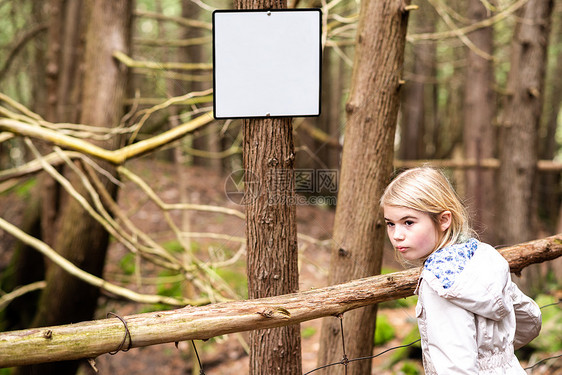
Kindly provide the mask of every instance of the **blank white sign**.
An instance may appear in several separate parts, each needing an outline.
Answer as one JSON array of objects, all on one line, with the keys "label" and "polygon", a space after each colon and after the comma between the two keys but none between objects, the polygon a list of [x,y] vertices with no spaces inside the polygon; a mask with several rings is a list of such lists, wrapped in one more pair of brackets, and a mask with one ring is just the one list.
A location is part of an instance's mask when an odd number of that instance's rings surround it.
[{"label": "blank white sign", "polygon": [[320,112],[321,52],[321,11],[317,9],[299,9],[295,10],[241,10],[231,11],[221,10],[213,12],[213,32],[214,116],[218,119],[228,118],[318,116]]}]

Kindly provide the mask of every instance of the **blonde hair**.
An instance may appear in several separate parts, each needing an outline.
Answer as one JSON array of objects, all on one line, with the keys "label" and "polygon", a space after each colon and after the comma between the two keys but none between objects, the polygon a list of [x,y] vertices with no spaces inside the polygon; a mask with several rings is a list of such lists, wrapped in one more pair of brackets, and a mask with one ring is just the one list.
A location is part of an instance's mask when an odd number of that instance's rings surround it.
[{"label": "blonde hair", "polygon": [[395,178],[386,188],[380,200],[380,205],[398,206],[416,210],[428,214],[438,229],[440,214],[448,210],[451,214],[451,224],[444,232],[437,246],[433,251],[456,243],[463,242],[476,235],[469,225],[468,213],[464,205],[447,178],[441,171],[430,167],[419,167],[404,171]]}]

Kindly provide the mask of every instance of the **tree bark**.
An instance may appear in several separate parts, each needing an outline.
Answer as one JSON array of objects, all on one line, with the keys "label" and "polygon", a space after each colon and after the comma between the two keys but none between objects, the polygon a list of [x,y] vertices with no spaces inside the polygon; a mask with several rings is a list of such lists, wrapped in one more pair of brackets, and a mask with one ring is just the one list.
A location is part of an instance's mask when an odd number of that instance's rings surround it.
[{"label": "tree bark", "polygon": [[[390,177],[392,169],[394,139],[399,102],[399,92],[408,15],[407,1],[367,1],[361,3],[356,50],[350,97],[346,107],[348,117],[343,154],[331,256],[329,283],[335,284],[380,273],[384,240],[385,235],[382,214],[378,201]],[[344,316],[346,355],[351,358],[371,355],[373,350],[376,315],[376,306],[372,305]],[[343,355],[339,322],[333,319],[325,319],[322,326],[319,355],[319,366],[340,361]],[[371,374],[371,361],[362,361],[348,365],[349,374]],[[335,374],[343,373],[343,368],[330,366],[325,373]]]},{"label": "tree bark", "polygon": [[[126,316],[122,316],[130,334],[126,335],[124,324],[117,317],[54,327],[48,327],[0,333],[0,368],[18,365],[67,359],[94,358],[101,354],[129,347],[141,347],[163,343],[190,340],[204,340],[223,334],[290,325],[326,316],[341,314],[347,311],[372,304],[410,296],[416,287],[420,271],[418,267],[404,271],[356,280],[343,284],[286,295],[252,300],[228,302],[198,307],[187,307],[179,309]],[[510,264],[511,271],[518,273],[531,264],[552,260],[562,256],[562,234],[498,250]]]},{"label": "tree bark", "polygon": [[[493,121],[495,113],[495,97],[493,89],[494,75],[492,61],[481,56],[469,48],[467,58],[463,114],[464,122],[464,157],[479,160],[494,157],[496,148]],[[496,214],[494,209],[495,195],[494,171],[477,168],[472,170],[467,170],[465,177],[465,198],[473,223],[473,227],[480,235],[483,241],[494,244]],[[489,56],[493,56],[493,28],[489,26],[474,31],[467,35],[475,47],[482,51]],[[468,17],[475,23],[485,20],[488,16],[486,6],[479,0],[469,0],[468,5]]]},{"label": "tree bark", "polygon": [[[511,244],[529,240],[534,237],[537,229],[537,200],[536,195],[538,147],[538,135],[544,98],[544,81],[547,57],[547,52],[553,4],[553,0],[529,0],[522,9],[520,20],[516,25],[512,45],[511,66],[508,78],[508,93],[504,110],[504,117],[501,130],[503,143],[500,154],[501,166],[499,171],[500,217],[500,239],[502,244]],[[522,287],[527,294],[533,295],[542,289],[543,279],[539,268],[531,267],[526,271]]]},{"label": "tree bark", "polygon": [[498,234],[501,244],[511,244],[529,240],[534,236],[535,230],[533,223],[536,214],[533,209],[534,188],[538,155],[538,132],[543,103],[544,81],[550,26],[550,21],[553,5],[553,0],[530,0],[522,9],[520,20],[516,26],[512,45],[511,66],[508,78],[508,93],[505,102],[501,132],[503,142],[500,155],[501,165],[499,172],[500,229]]},{"label": "tree bark", "polygon": [[[288,117],[274,119],[243,119],[243,164],[245,172],[247,259],[248,297],[253,299],[298,292],[298,249],[297,240],[294,171],[294,149],[292,120]],[[300,325],[293,325],[276,329],[255,330],[250,333],[250,375],[297,374],[302,373],[301,356]],[[235,0],[234,4],[236,9],[273,9],[286,8],[286,0],[264,1]]]},{"label": "tree bark", "polygon": [[[290,293],[298,292],[298,256],[294,176],[294,152],[291,119],[275,119],[271,120],[244,120],[244,148],[243,161],[246,174],[246,190],[250,192],[254,183],[260,187],[260,192],[250,193],[257,198],[249,201],[246,208],[247,262],[248,286],[249,298],[260,298]],[[250,332],[250,374],[301,374],[301,360],[300,327],[296,325],[273,330],[260,330]]]},{"label": "tree bark", "polygon": [[[437,115],[430,116],[435,109],[432,105],[435,90],[436,62],[436,44],[432,42],[417,41],[412,47],[413,54],[412,59],[411,78],[406,81],[402,93],[403,99],[401,131],[399,157],[403,160],[412,160],[426,157],[426,122],[431,130],[434,126],[427,121]],[[427,2],[422,2],[419,9],[412,16],[410,27],[414,33],[432,33],[435,29],[436,15],[432,6]]]},{"label": "tree bark", "polygon": [[[113,51],[117,50],[127,53],[129,46],[129,37],[132,8],[132,0],[95,0],[91,3],[86,38],[85,65],[84,84],[81,91],[83,95],[80,123],[109,127],[117,125],[122,115],[122,105],[125,95],[126,71],[113,59]],[[103,268],[109,238],[107,233],[100,224],[84,212],[81,206],[69,196],[64,196],[61,202],[61,209],[57,218],[57,229],[53,238],[54,248],[64,257],[86,271],[95,275],[101,275]],[[96,307],[99,290],[74,278],[57,266],[51,264],[46,275],[47,285],[42,294],[37,313],[33,325],[38,326],[68,323],[92,318]],[[22,368],[20,373],[62,374],[73,374],[76,370],[77,362],[61,362],[48,365]],[[83,195],[87,197],[87,191],[82,187],[77,176],[73,175],[68,177]],[[116,193],[116,186],[105,177],[101,176],[108,191]],[[108,163],[100,165],[115,175]],[[119,144],[113,143],[104,145],[109,148],[115,148]]]},{"label": "tree bark", "polygon": [[[542,159],[553,160],[557,154],[558,146],[556,135],[562,102],[562,62],[562,49],[558,49],[558,52],[554,58],[553,69],[546,73],[547,77],[547,82],[550,82],[550,92],[546,91],[545,101],[546,101],[543,125],[543,129],[540,133],[542,136],[540,140],[540,150],[539,154]],[[546,218],[548,230],[552,233],[556,233],[559,210],[561,201],[560,196],[560,173],[541,174],[538,194],[540,198],[540,210],[543,216]],[[553,20],[552,24],[557,26],[551,33],[552,37],[551,46],[560,46],[562,43],[562,14],[555,14],[557,17]]]}]

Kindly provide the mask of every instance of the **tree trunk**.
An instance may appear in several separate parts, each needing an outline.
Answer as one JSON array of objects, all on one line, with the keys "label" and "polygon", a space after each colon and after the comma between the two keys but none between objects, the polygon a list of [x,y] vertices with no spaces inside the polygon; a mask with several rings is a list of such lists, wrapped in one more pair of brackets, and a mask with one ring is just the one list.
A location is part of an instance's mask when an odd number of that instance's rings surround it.
[{"label": "tree trunk", "polygon": [[[322,86],[328,88],[323,92],[327,94],[322,105],[325,110],[323,111],[326,115],[323,121],[319,124],[324,132],[335,139],[340,139],[342,128],[342,115],[343,113],[342,96],[345,90],[344,86],[348,76],[347,70],[350,70],[342,59],[334,53],[332,49],[324,49],[324,62],[328,62],[328,72],[324,75]],[[320,159],[323,163],[322,168],[333,169],[339,169],[341,149],[332,147],[323,142],[316,141],[315,149]]]},{"label": "tree trunk", "polygon": [[[252,198],[247,202],[246,215],[248,294],[250,298],[260,298],[290,293],[298,292],[298,254],[296,222],[296,208],[294,204],[294,152],[291,119],[273,119],[271,120],[244,120],[244,138],[243,161],[246,174],[246,190]],[[250,335],[250,374],[301,374],[301,366],[300,325],[276,329],[252,331]],[[254,191],[252,186],[258,186],[260,190]]]},{"label": "tree trunk", "polygon": [[[221,149],[218,124],[212,122],[202,130],[196,132],[193,136],[193,148],[200,149],[212,153],[218,153]],[[178,53],[182,62],[188,62],[197,63],[205,61],[205,46],[201,44],[178,48]],[[189,19],[199,19],[201,7],[191,0],[182,0],[182,17]],[[198,81],[188,82],[184,82],[176,87],[180,90],[176,90],[177,95],[183,95],[188,92],[203,90],[209,88],[209,83],[197,82]],[[193,164],[210,167],[217,172],[222,171],[222,161],[217,158],[210,158],[193,156]],[[181,39],[187,39],[205,36],[201,29],[192,27],[183,29]]]},{"label": "tree trunk", "polygon": [[[115,50],[128,52],[132,4],[132,0],[94,0],[89,10],[88,31],[86,37],[85,66],[84,84],[81,91],[83,95],[80,123],[96,126],[110,127],[118,124],[122,115],[122,105],[125,94],[126,71],[115,61],[112,55]],[[82,269],[95,275],[101,275],[109,238],[103,227],[87,214],[78,203],[68,196],[62,199],[54,240],[54,247],[59,253]],[[98,289],[77,280],[57,266],[53,265],[47,271],[47,286],[42,294],[39,310],[34,321],[35,326],[69,323],[92,318],[97,304]],[[71,362],[61,362],[48,365],[35,366],[23,369],[21,373],[62,374],[71,374],[75,372],[77,363]],[[78,191],[87,197],[87,192],[75,175],[68,177]],[[105,177],[100,176],[109,192],[116,194],[116,186]],[[114,174],[114,170],[105,162],[102,167]],[[111,144],[99,144],[109,148],[118,146],[113,140]]]},{"label": "tree trunk", "polygon": [[502,244],[511,244],[530,240],[536,234],[533,225],[535,214],[533,207],[534,192],[538,155],[538,133],[543,103],[544,81],[551,16],[553,5],[553,0],[530,0],[522,9],[519,21],[516,26],[512,44],[511,67],[508,78],[508,94],[505,101],[502,129],[501,166],[499,172],[500,219],[500,240]]},{"label": "tree trunk", "polygon": [[[506,101],[502,126],[502,145],[500,154],[501,166],[499,172],[500,218],[500,244],[510,244],[526,241],[534,237],[536,232],[535,224],[536,218],[536,196],[535,191],[537,174],[538,144],[538,134],[544,97],[544,82],[550,26],[550,21],[553,5],[553,0],[530,0],[523,8],[516,26],[512,44],[511,66],[507,83],[508,94]],[[543,282],[539,268],[532,267],[527,270],[522,286],[525,292],[532,295],[540,289]]]},{"label": "tree trunk", "polygon": [[[393,148],[399,102],[399,92],[408,15],[406,1],[367,1],[361,3],[360,15],[350,98],[346,106],[348,118],[343,152],[338,201],[335,220],[329,282],[335,284],[380,273],[385,232],[382,215],[378,200],[390,178],[393,158]],[[353,358],[371,355],[373,350],[376,315],[376,306],[371,306],[344,315],[346,356]],[[341,361],[343,356],[339,320],[332,318],[323,321],[319,354],[319,366]],[[371,374],[371,361],[360,361],[349,365],[350,374]],[[324,372],[330,374],[343,373],[343,368],[333,365]]]},{"label": "tree trunk", "polygon": [[[48,19],[50,21],[46,38],[48,47],[44,54],[39,53],[40,59],[36,64],[43,64],[44,76],[39,74],[37,81],[33,81],[34,100],[38,106],[38,112],[51,122],[77,122],[77,97],[70,88],[69,81],[78,84],[77,74],[78,68],[82,60],[72,55],[72,51],[79,51],[79,38],[83,30],[77,22],[81,17],[82,1],[65,2],[61,0],[50,0],[42,5],[42,15],[35,14],[39,10],[34,2],[34,18]],[[60,189],[57,183],[46,173],[41,173],[38,178],[39,187],[36,192],[40,198],[39,208],[34,201],[27,210],[26,215],[37,214],[40,225],[33,232],[45,242],[52,246],[54,241],[55,223],[59,206]],[[45,265],[39,254],[34,250],[22,245],[16,248],[14,256],[14,271],[12,283],[16,286],[23,282],[43,280],[45,276]],[[25,323],[27,315],[35,316],[37,305],[34,294],[9,307],[9,310],[18,309],[21,318],[9,323],[20,324]],[[48,152],[48,146],[41,141],[37,146],[44,152]],[[34,94],[42,92],[45,98]],[[29,216],[28,220],[35,220]]]},{"label": "tree trunk", "polygon": [[[298,258],[294,174],[294,150],[292,121],[289,117],[276,119],[243,119],[244,140],[243,145],[243,164],[245,172],[246,210],[247,260],[248,294],[250,299],[261,298],[290,293],[298,292]],[[272,329],[251,331],[250,336],[250,375],[298,374],[302,373],[301,356],[300,325]],[[234,4],[236,9],[273,9],[286,8],[286,0],[266,1],[235,0]]]},{"label": "tree trunk", "polygon": [[[544,115],[543,128],[541,140],[540,155],[541,159],[553,160],[557,154],[558,144],[556,137],[557,126],[562,102],[562,59],[562,49],[559,48],[553,63],[554,68],[549,72],[547,72],[547,82],[550,82],[550,92],[546,93],[545,99],[547,103],[544,107],[545,111]],[[560,173],[542,173],[539,185],[538,195],[540,198],[540,211],[546,219],[548,231],[552,233],[556,231],[558,216],[558,209],[560,206]],[[560,46],[562,43],[562,15],[558,13],[558,17],[551,23],[559,26],[551,33],[553,38],[551,46]]]},{"label": "tree trunk", "polygon": [[[436,70],[436,43],[419,41],[412,46],[413,54],[412,58],[411,77],[406,82],[402,92],[403,100],[401,132],[399,156],[403,160],[414,160],[426,157],[426,123],[431,130],[433,125],[427,120],[436,116],[430,116],[430,111],[436,109],[432,106],[435,88]],[[434,10],[428,2],[422,2],[419,9],[411,16],[410,29],[415,33],[432,33],[435,29],[436,15]]]},{"label": "tree trunk", "polygon": [[[40,253],[27,244],[18,241],[13,246],[14,251],[8,268],[0,272],[0,289],[4,291],[9,292],[19,287],[27,285],[44,279],[45,275],[45,267],[44,260]],[[36,292],[28,293],[13,301],[0,312],[1,329],[6,330],[23,329],[21,328],[29,327],[34,317],[35,311],[40,293]],[[34,236],[40,237],[40,205],[39,192],[40,186],[36,186],[27,202],[23,216],[23,220],[21,225],[22,230]],[[3,246],[12,246],[3,241]]]},{"label": "tree trunk", "polygon": [[[551,90],[548,103],[545,107],[547,112],[545,124],[546,128],[546,134],[543,140],[543,148],[542,157],[548,157],[549,160],[553,160],[557,152],[558,146],[556,135],[558,121],[561,117],[562,99],[562,49],[558,49],[558,53],[554,60],[555,69],[551,72],[550,78],[546,82],[552,82]],[[543,211],[548,221],[550,233],[562,233],[562,217],[560,209],[562,202],[560,198],[560,173],[544,173],[542,182],[538,185],[544,190],[539,192],[539,196],[542,197],[543,206]],[[547,273],[553,275],[555,284],[559,286],[562,282],[562,258],[548,263],[548,269]],[[559,11],[552,23],[557,25],[557,27],[552,34],[553,37],[552,46],[560,46],[562,43],[562,15]]]},{"label": "tree trunk", "polygon": [[[333,139],[339,139],[341,135],[343,125],[342,118],[343,107],[342,100],[345,90],[345,85],[348,80],[349,73],[349,69],[344,60],[334,52],[333,48],[324,48],[322,59],[322,91],[321,102],[322,112],[313,122],[315,126]],[[307,152],[302,152],[303,158],[300,158],[298,167],[305,168],[338,169],[340,164],[340,159],[341,149],[330,145],[327,141],[315,139],[307,135],[310,133],[304,130],[298,133],[299,141],[306,139],[305,144],[309,147],[312,157],[309,156]],[[339,47],[343,51],[345,47]],[[333,11],[338,12],[337,8]]]},{"label": "tree trunk", "polygon": [[[492,62],[469,48],[467,59],[463,114],[464,120],[464,157],[478,160],[495,157],[495,131],[493,125],[495,106],[495,97],[493,89],[494,75]],[[495,243],[495,229],[496,215],[494,210],[495,194],[494,171],[477,168],[472,170],[467,170],[465,177],[465,199],[473,221],[473,227],[485,242]],[[490,56],[493,54],[493,27],[482,27],[468,35],[474,46]],[[468,17],[475,23],[484,20],[489,16],[486,8],[480,0],[469,0],[468,5]]]}]

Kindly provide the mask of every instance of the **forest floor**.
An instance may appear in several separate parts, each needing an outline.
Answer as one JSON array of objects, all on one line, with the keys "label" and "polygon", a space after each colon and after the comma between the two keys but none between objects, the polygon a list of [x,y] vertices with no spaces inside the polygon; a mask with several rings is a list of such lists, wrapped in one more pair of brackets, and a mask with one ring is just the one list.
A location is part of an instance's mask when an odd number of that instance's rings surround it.
[{"label": "forest floor", "polygon": [[[215,174],[209,168],[187,167],[179,171],[169,163],[144,158],[130,163],[126,166],[143,178],[164,202],[170,203],[179,202],[181,185],[189,203],[221,206],[243,211],[243,207],[229,200],[225,191],[225,182],[228,176]],[[115,375],[146,374],[201,374],[193,368],[196,362],[190,342],[181,342],[176,346],[172,343],[134,349],[114,355],[104,354],[94,361],[99,374]],[[330,243],[335,211],[329,208],[300,204],[297,208],[297,228],[299,233],[319,241],[299,240],[300,291],[326,286],[330,259]],[[147,293],[185,293],[185,289],[155,283],[156,276],[163,276],[150,264],[142,263],[141,269],[123,245],[113,241],[109,249],[104,275],[108,280]],[[195,342],[206,375],[242,375],[248,373],[249,358],[245,349],[249,333],[239,333],[212,339],[206,342]],[[173,243],[174,236],[160,210],[138,186],[127,180],[120,190],[119,205],[141,231],[150,235],[160,243]],[[384,344],[376,346],[373,355],[418,339],[414,312],[415,296],[405,299],[380,305],[378,316],[382,320],[380,334]],[[192,211],[186,217],[176,210],[170,213],[178,226],[195,233],[220,233],[240,239],[245,236],[245,225],[242,219],[230,215]],[[374,359],[372,374],[384,375],[399,374],[421,374],[420,350],[415,347],[390,351]],[[322,319],[301,323],[303,374],[316,369]],[[142,305],[115,299],[107,295],[101,295],[95,319],[103,319],[109,311],[122,316],[155,310],[155,306]],[[210,248],[213,254],[234,254],[240,245],[234,241],[198,238],[191,238],[191,247],[204,258]],[[0,214],[8,220],[17,224],[23,210],[23,202],[0,200]],[[233,265],[232,272],[223,274],[234,290],[245,289],[244,258]],[[10,258],[10,240],[0,230],[0,271]],[[403,269],[394,259],[392,249],[386,248],[383,261],[383,270],[395,271]],[[85,362],[80,375],[94,374],[93,369]],[[135,282],[135,271],[142,273],[142,286]],[[318,370],[313,375],[323,375],[326,371]],[[557,372],[536,372],[532,374],[553,374]],[[177,181],[182,177],[182,184]]]}]

